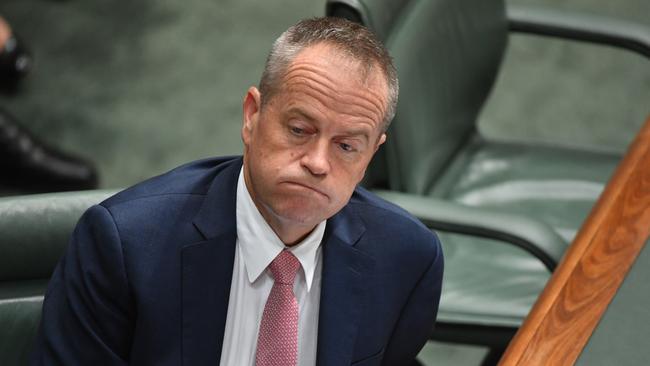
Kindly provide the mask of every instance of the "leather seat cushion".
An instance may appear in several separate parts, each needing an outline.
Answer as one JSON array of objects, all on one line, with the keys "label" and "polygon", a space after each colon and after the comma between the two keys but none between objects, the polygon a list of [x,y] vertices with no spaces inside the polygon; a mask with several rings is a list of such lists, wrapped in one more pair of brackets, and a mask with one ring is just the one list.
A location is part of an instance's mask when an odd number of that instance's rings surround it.
[{"label": "leather seat cushion", "polygon": [[590,211],[619,162],[620,156],[610,153],[602,153],[557,147],[502,143],[477,142],[471,144],[461,152],[453,165],[429,189],[430,195],[467,205],[485,207],[497,211],[524,215],[544,221],[556,230],[567,242],[571,242],[576,232]]},{"label": "leather seat cushion", "polygon": [[[461,152],[455,162],[429,191],[430,195],[467,205],[485,207],[494,211],[525,215],[546,222],[570,243],[613,172],[620,158],[614,154],[589,152],[548,146],[538,146],[498,143],[474,142]],[[551,275],[541,262],[525,251],[514,246],[490,240],[440,232],[445,258],[445,277],[438,321],[457,323],[519,327]]]}]

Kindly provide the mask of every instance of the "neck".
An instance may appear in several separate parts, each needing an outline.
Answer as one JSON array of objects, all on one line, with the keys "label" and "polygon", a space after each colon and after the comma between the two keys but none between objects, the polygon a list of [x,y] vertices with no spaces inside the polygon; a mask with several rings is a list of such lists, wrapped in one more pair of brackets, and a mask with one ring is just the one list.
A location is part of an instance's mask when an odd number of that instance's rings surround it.
[{"label": "neck", "polygon": [[263,203],[259,203],[253,198],[253,202],[264,219],[279,238],[286,246],[294,246],[302,241],[314,230],[317,225],[305,225],[291,221],[291,222],[276,215],[267,207]]},{"label": "neck", "polygon": [[303,241],[316,227],[291,227],[287,225],[283,225],[280,223],[275,223],[267,217],[264,213],[264,211],[260,211],[265,219],[269,225],[280,239],[286,246],[293,246]]}]

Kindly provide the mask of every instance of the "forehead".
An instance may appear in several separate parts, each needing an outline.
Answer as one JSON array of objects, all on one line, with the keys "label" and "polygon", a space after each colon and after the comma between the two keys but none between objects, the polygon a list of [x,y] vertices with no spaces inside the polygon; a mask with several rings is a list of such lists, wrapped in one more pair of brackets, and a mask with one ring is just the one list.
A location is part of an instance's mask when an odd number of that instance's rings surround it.
[{"label": "forehead", "polygon": [[321,72],[341,84],[348,82],[355,83],[357,87],[362,86],[371,88],[380,94],[387,91],[387,84],[384,75],[379,66],[376,62],[372,64],[365,64],[345,51],[334,45],[329,44],[325,42],[321,42],[306,47],[297,53],[286,71],[285,78],[293,71],[301,67],[311,67],[312,70]]},{"label": "forehead", "polygon": [[387,84],[384,74],[377,65],[364,65],[335,47],[324,43],[308,46],[298,53],[285,72],[283,83],[281,88],[286,97],[290,98],[289,103],[293,104],[304,99],[308,101],[309,106],[320,109],[324,112],[337,113],[351,118],[364,120],[375,125],[380,124],[383,119],[387,104]]}]

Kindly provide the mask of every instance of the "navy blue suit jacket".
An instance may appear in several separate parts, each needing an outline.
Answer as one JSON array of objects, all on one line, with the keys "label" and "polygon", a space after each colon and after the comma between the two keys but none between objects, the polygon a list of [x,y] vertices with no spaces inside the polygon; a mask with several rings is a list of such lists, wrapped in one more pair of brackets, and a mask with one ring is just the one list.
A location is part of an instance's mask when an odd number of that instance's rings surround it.
[{"label": "navy blue suit jacket", "polygon": [[[224,335],[236,242],[236,185],[242,161],[239,157],[208,159],[188,164],[128,189],[89,209],[80,220],[73,234],[70,245],[54,273],[45,297],[42,321],[33,356],[32,364],[91,365],[218,365]],[[428,338],[436,316],[441,288],[443,261],[439,240],[423,225],[404,211],[359,188],[345,207],[328,221],[323,243],[323,266],[316,363],[321,366],[362,365],[402,365],[413,359]]]}]

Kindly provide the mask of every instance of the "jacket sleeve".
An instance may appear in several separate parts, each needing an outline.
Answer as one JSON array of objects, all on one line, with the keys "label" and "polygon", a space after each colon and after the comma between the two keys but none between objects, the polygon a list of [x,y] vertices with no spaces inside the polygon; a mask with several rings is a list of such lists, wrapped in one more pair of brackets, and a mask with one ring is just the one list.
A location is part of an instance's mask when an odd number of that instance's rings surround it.
[{"label": "jacket sleeve", "polygon": [[444,262],[441,248],[438,238],[434,234],[434,246],[435,250],[432,260],[412,291],[401,313],[399,320],[394,329],[384,355],[382,365],[391,366],[411,365],[433,331],[438,309],[441,293]]},{"label": "jacket sleeve", "polygon": [[92,207],[83,215],[74,231],[67,251],[56,267],[48,287],[44,300],[42,317],[30,365],[126,365],[128,362],[134,325],[135,313],[124,262],[123,252],[117,227],[109,211],[102,206],[97,205]]}]

